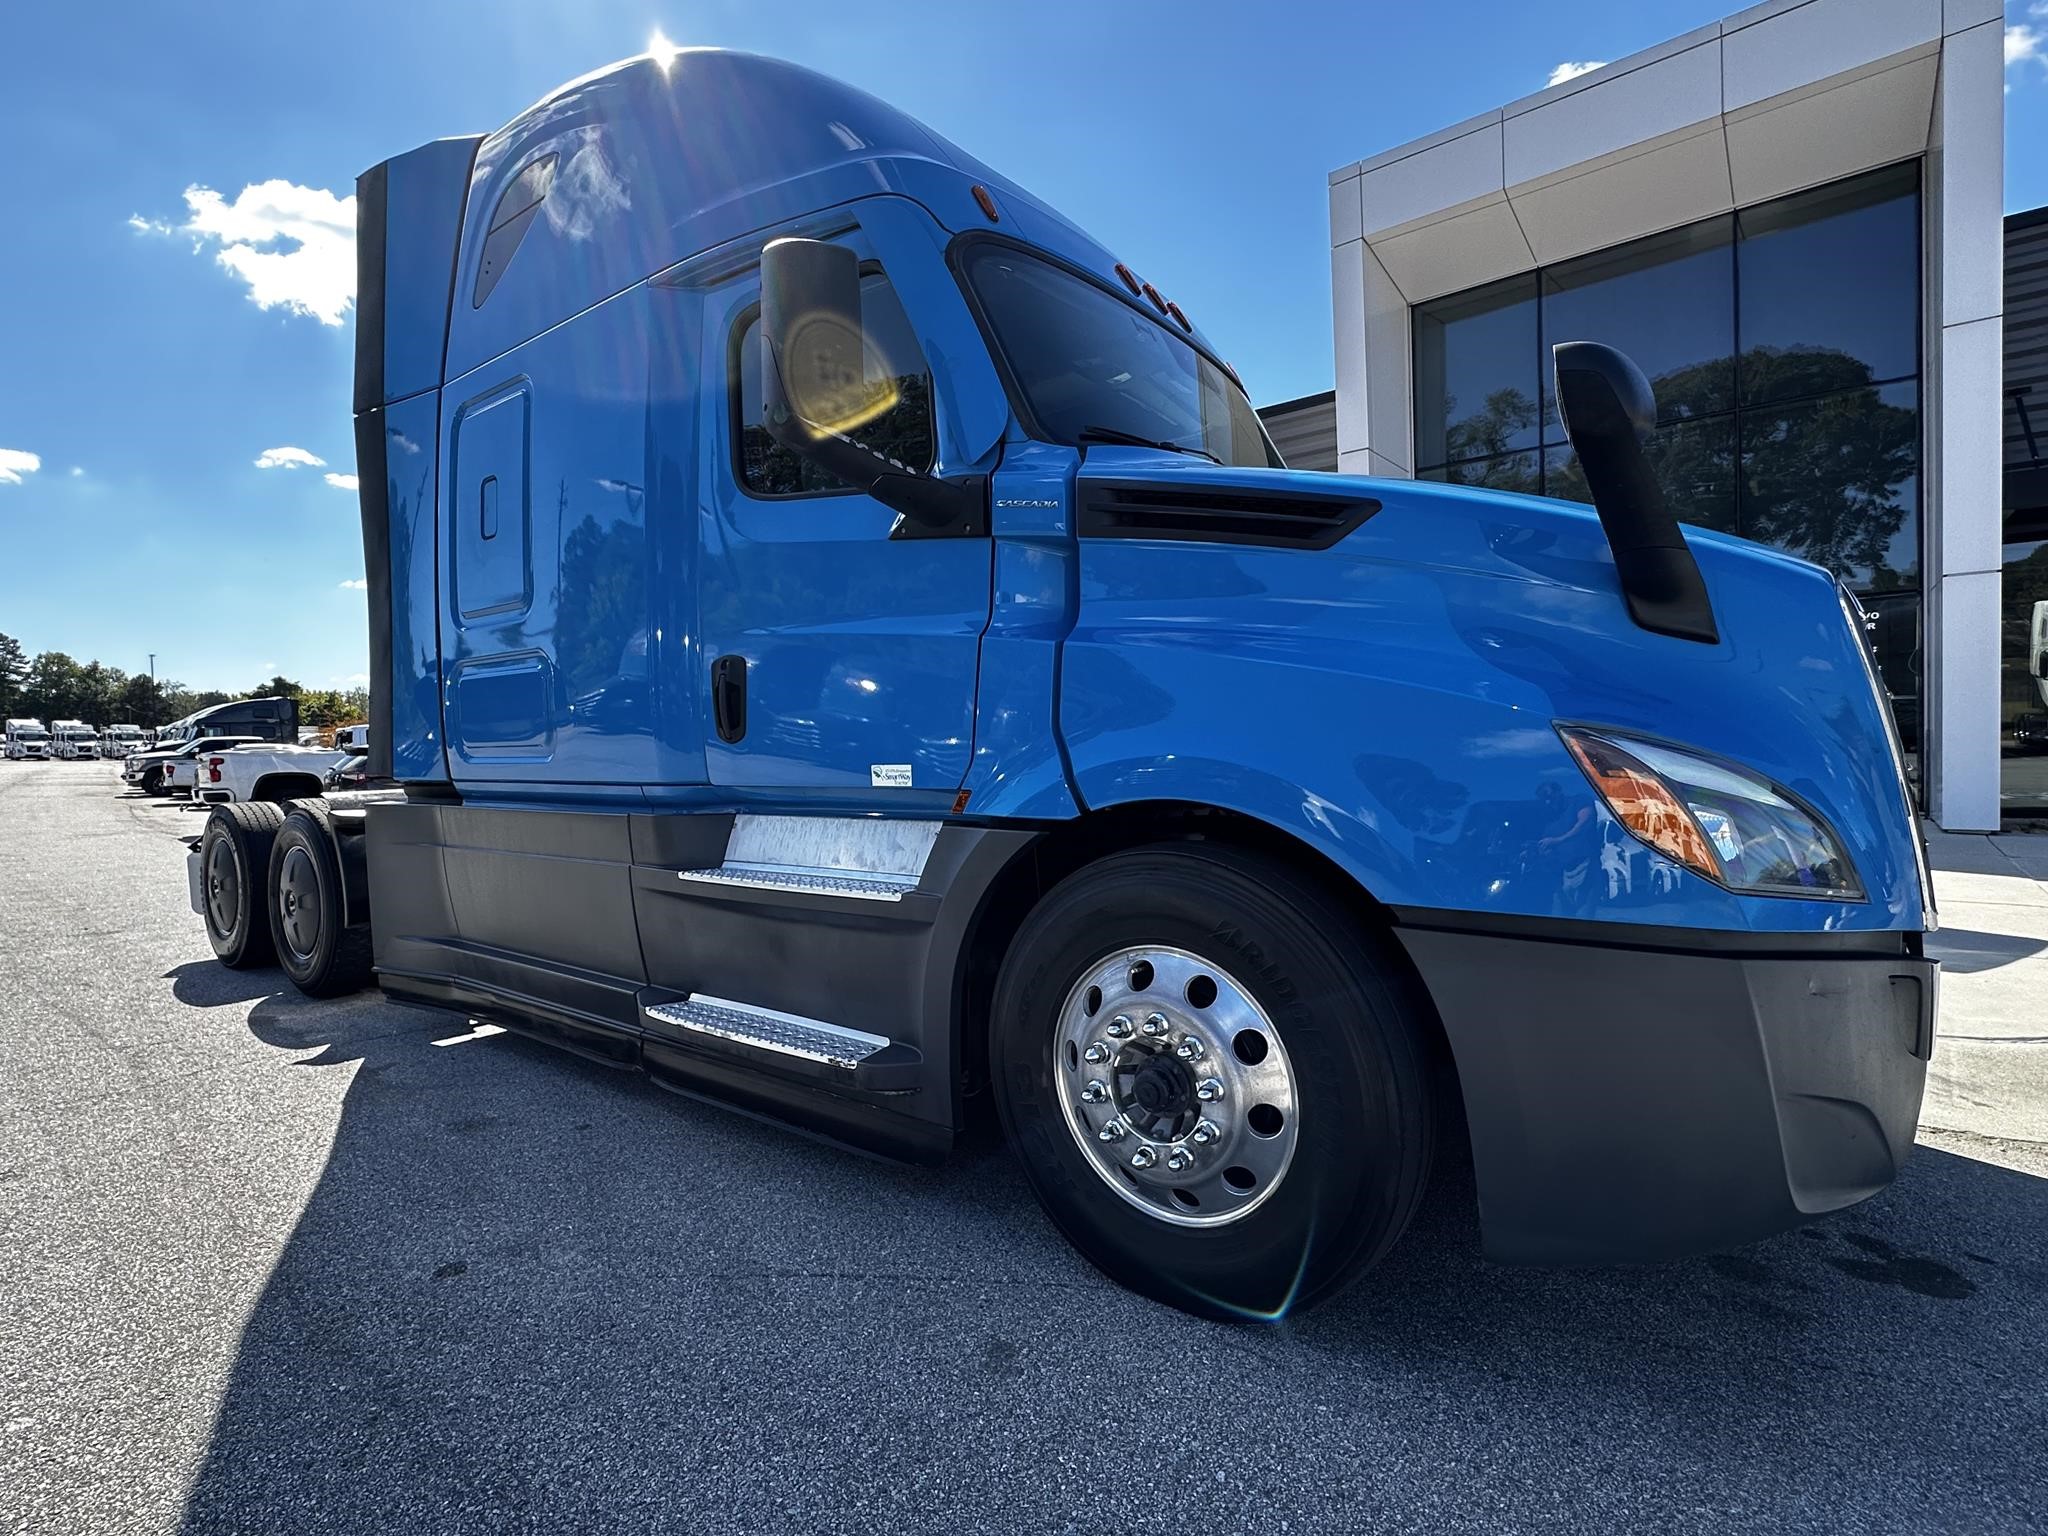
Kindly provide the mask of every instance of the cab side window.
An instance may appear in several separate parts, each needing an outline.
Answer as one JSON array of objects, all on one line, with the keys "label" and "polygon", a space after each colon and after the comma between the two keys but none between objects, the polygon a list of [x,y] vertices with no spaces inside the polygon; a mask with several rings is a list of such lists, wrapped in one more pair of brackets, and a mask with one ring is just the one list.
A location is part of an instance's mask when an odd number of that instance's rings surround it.
[{"label": "cab side window", "polygon": [[[870,347],[865,361],[869,382],[884,386],[883,399],[893,394],[894,402],[846,435],[917,474],[929,470],[936,457],[931,375],[909,320],[886,277],[877,269],[864,275],[862,283],[862,324]],[[736,325],[729,362],[736,481],[748,495],[765,498],[839,494],[851,489],[774,440],[763,425],[759,317],[758,307],[748,310]]]}]

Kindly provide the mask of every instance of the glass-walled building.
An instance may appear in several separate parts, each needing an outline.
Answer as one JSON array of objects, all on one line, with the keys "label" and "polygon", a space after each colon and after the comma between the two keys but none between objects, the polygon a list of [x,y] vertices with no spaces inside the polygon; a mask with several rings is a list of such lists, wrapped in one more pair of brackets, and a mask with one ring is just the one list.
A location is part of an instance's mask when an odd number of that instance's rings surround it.
[{"label": "glass-walled building", "polygon": [[[1333,174],[1331,184],[1338,466],[1348,471],[1439,479],[1585,501],[1585,487],[1549,396],[1549,347],[1562,340],[1604,341],[1624,349],[1649,374],[1659,402],[1652,461],[1679,518],[1791,550],[1836,571],[1858,595],[1929,814],[1954,830],[1997,826],[2016,714],[2041,714],[2041,805],[2048,809],[2048,677],[2029,692],[1991,664],[2016,625],[2000,581],[2016,556],[2001,522],[2002,12],[1995,0],[1771,0],[1763,5]],[[2048,380],[2035,413],[2048,430]]]},{"label": "glass-walled building", "polygon": [[2005,224],[2004,440],[2002,517],[2001,712],[2002,790],[2007,812],[2048,814],[2048,207],[2008,217]]},{"label": "glass-walled building", "polygon": [[1878,656],[1909,752],[1916,752],[1920,726],[1920,199],[1918,162],[1911,161],[1687,225],[1416,306],[1412,318],[1416,476],[1589,502],[1550,389],[1549,346],[1565,340],[1601,340],[1626,351],[1652,380],[1659,424],[1649,447],[1667,503],[1681,520],[1779,546],[1830,568],[1864,599]]}]

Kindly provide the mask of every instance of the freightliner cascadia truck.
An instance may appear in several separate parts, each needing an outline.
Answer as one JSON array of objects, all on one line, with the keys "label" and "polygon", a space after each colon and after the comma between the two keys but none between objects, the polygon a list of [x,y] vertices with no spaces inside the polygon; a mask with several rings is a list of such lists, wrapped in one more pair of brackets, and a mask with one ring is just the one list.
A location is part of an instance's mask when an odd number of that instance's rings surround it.
[{"label": "freightliner cascadia truck", "polygon": [[1556,349],[1558,401],[1596,505],[1285,469],[1234,375],[1183,309],[1046,204],[896,110],[802,67],[695,49],[587,75],[487,137],[434,141],[361,177],[355,408],[372,649],[371,792],[216,809],[190,859],[191,897],[227,965],[277,963],[309,994],[357,988],[498,1023],[842,1142],[919,1161],[941,1158],[975,1115],[996,1113],[1051,1220],[1102,1271],[1156,1298],[1212,1317],[1278,1318],[1369,1270],[1404,1230],[1438,1153],[1470,1151],[1485,1251],[1499,1260],[1575,1263],[1671,1257],[1752,1240],[1884,1189],[1911,1148],[1934,1028],[1931,897],[1896,740],[1852,604],[1824,570],[1750,543],[1675,525],[1645,461],[1651,389],[1626,357],[1587,341]]}]

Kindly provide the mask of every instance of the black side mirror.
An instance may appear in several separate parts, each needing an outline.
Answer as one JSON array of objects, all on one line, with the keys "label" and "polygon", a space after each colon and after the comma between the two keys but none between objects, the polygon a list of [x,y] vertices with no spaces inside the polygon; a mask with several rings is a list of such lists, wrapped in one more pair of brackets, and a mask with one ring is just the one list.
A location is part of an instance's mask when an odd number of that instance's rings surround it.
[{"label": "black side mirror", "polygon": [[894,385],[868,376],[869,344],[862,325],[859,258],[850,248],[825,241],[787,238],[770,241],[762,252],[761,365],[764,427],[778,443],[900,513],[897,532],[948,533],[979,533],[985,526],[985,485],[978,479],[959,483],[912,471],[863,446],[849,435],[896,403]]},{"label": "black side mirror", "polygon": [[1714,644],[1719,633],[1704,581],[1675,518],[1667,508],[1644,446],[1657,421],[1654,395],[1646,376],[1628,357],[1612,347],[1590,342],[1565,342],[1553,347],[1555,382],[1561,422],[1578,457],[1615,561],[1618,577],[1632,618],[1642,629]]}]

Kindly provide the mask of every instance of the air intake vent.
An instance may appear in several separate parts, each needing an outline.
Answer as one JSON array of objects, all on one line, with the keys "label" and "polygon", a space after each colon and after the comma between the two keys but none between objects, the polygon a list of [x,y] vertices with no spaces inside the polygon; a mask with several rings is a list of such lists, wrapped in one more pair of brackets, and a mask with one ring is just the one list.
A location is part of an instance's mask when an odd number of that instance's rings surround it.
[{"label": "air intake vent", "polygon": [[1381,507],[1377,500],[1348,493],[1240,489],[1225,485],[1176,484],[1170,481],[1083,480],[1079,525],[1082,537],[1172,539],[1318,550],[1328,548],[1349,534]]}]

